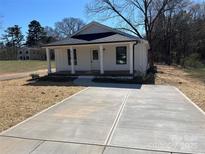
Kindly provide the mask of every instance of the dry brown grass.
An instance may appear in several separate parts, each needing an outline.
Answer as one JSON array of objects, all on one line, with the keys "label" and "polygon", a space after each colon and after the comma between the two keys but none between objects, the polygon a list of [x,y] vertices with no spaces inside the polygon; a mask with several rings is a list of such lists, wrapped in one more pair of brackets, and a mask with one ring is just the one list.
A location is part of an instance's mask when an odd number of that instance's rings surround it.
[{"label": "dry brown grass", "polygon": [[37,84],[31,85],[28,84],[28,78],[24,78],[22,79],[6,81],[0,81],[0,132],[20,122],[42,110],[50,106],[79,91],[83,89],[83,87],[79,87],[75,86],[68,82],[67,83],[63,82],[62,83],[58,82],[52,82],[52,83],[44,81]]},{"label": "dry brown grass", "polygon": [[203,110],[205,111],[205,83],[201,80],[192,76],[188,73],[178,67],[172,66],[158,65],[158,71],[156,79],[156,84],[161,84],[172,85],[177,87],[183,92],[196,104]]},{"label": "dry brown grass", "polygon": [[[28,84],[28,78],[24,78],[22,79],[13,80],[7,81],[0,81],[0,132],[20,122],[42,110],[83,89],[83,87],[79,87],[75,86],[70,82],[51,82],[43,81],[36,84]],[[182,91],[194,102],[205,111],[205,83],[197,78],[190,77],[190,74],[177,67],[172,66],[158,65],[158,69],[159,73],[157,73],[156,84],[163,84],[172,85],[178,87]]]},{"label": "dry brown grass", "polygon": [[[22,60],[1,60],[0,63],[0,74],[6,74],[26,72],[34,71],[38,70],[47,69],[47,61],[37,60],[24,60],[26,61]],[[51,64],[53,68],[54,66],[54,61],[51,61]]]}]

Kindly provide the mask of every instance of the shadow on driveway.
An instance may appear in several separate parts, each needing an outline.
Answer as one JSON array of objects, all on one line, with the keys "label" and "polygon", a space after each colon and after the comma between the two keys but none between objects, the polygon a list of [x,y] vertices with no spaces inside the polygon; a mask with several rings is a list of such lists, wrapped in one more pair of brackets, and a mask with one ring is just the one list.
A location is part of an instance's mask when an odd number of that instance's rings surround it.
[{"label": "shadow on driveway", "polygon": [[122,88],[137,89],[141,89],[142,84],[130,84],[125,82],[119,83],[121,82],[115,83],[117,82],[93,82],[93,78],[87,78],[69,77],[59,77],[55,78],[47,76],[43,76],[45,77],[40,77],[39,79],[35,80],[28,80],[28,83],[24,85],[27,86],[78,86],[93,87],[97,87],[114,88]]}]

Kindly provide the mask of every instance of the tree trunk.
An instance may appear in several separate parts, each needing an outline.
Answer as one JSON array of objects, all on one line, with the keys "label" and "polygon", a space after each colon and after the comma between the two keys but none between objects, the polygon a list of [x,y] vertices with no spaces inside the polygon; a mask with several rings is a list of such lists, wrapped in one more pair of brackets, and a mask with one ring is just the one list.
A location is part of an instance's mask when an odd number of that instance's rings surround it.
[{"label": "tree trunk", "polygon": [[154,65],[154,55],[153,48],[151,42],[149,42],[150,48],[148,51],[148,61],[151,69]]},{"label": "tree trunk", "polygon": [[169,40],[165,41],[167,42],[166,45],[166,51],[167,49],[166,56],[166,63],[167,65],[171,65],[171,47],[170,49],[171,45],[171,41]]}]

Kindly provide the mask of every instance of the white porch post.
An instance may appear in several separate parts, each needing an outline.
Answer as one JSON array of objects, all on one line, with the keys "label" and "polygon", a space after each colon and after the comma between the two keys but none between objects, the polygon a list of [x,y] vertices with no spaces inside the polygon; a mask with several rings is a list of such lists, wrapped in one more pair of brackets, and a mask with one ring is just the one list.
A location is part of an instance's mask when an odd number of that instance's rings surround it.
[{"label": "white porch post", "polygon": [[52,73],[51,72],[51,65],[50,56],[50,52],[49,48],[46,48],[46,52],[47,64],[48,74]]},{"label": "white porch post", "polygon": [[100,48],[100,74],[104,74],[104,67],[103,64],[104,66],[103,61],[103,46],[101,44],[99,48]]},{"label": "white porch post", "polygon": [[133,44],[131,43],[129,44],[130,58],[130,74],[133,74]]},{"label": "white porch post", "polygon": [[71,74],[75,74],[74,63],[74,56],[73,47],[71,45],[70,50],[70,54],[71,68]]}]

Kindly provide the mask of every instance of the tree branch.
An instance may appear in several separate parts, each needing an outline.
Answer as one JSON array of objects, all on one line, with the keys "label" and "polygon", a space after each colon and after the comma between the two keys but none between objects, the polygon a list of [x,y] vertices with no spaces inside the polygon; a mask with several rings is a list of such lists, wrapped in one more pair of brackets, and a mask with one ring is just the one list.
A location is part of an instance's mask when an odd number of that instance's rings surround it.
[{"label": "tree branch", "polygon": [[130,29],[126,28],[116,28],[116,29],[128,31],[136,35],[138,34],[134,31]]},{"label": "tree branch", "polygon": [[104,2],[111,7],[113,11],[121,17],[131,28],[135,31],[139,38],[143,38],[137,29],[133,26],[131,22],[126,19],[114,6],[114,4],[113,6],[109,0],[105,0]]}]

